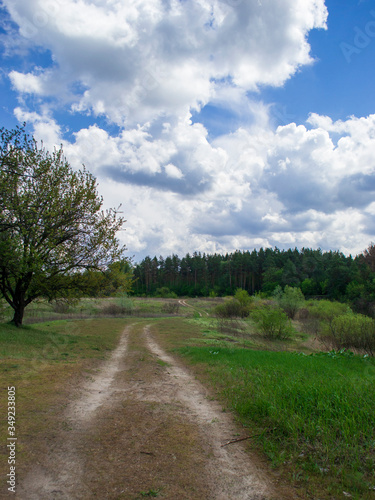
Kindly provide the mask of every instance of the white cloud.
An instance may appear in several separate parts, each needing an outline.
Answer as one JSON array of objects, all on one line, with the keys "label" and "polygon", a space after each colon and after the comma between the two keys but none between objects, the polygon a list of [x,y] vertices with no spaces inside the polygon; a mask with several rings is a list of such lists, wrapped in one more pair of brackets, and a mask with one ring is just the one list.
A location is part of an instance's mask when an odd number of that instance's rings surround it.
[{"label": "white cloud", "polygon": [[13,19],[20,27],[20,33],[31,41],[52,52],[55,64],[42,84],[43,75],[24,74],[23,82],[20,74],[12,76],[19,90],[61,96],[61,81],[67,88],[79,82],[84,90],[79,94],[71,92],[70,97],[72,109],[102,114],[119,124],[143,123],[166,113],[181,116],[191,109],[198,109],[212,98],[221,79],[228,78],[239,88],[245,90],[256,90],[260,84],[280,85],[293,75],[300,66],[311,63],[307,34],[312,28],[325,27],[327,11],[323,0],[265,0],[261,4],[255,0],[239,2],[232,6],[217,0],[196,0],[192,2],[182,2],[175,0],[130,0],[118,2],[79,0],[3,0]]},{"label": "white cloud", "polygon": [[40,77],[31,73],[25,74],[15,71],[9,73],[9,77],[15,89],[20,92],[23,93],[35,94],[40,95],[44,93],[43,84]]},{"label": "white cloud", "polygon": [[13,112],[20,123],[26,122],[33,125],[34,131],[34,137],[39,141],[43,141],[44,146],[51,151],[55,148],[59,148],[62,143],[61,135],[62,135],[61,127],[56,122],[49,114],[47,111],[41,115],[35,112],[29,112],[25,111],[18,106]]},{"label": "white cloud", "polygon": [[[12,71],[8,76],[18,93],[37,96],[34,111],[21,106],[15,110],[16,118],[33,124],[36,137],[52,148],[62,142],[69,161],[78,169],[83,163],[96,175],[107,207],[123,204],[127,231],[120,234],[132,255],[157,254],[224,251],[263,246],[308,246],[356,251],[366,247],[372,231],[373,197],[375,190],[375,115],[333,122],[331,117],[311,114],[305,126],[291,123],[272,129],[272,107],[246,94],[264,85],[280,86],[304,65],[312,64],[307,35],[311,29],[325,27],[327,11],[323,0],[245,0],[233,3],[216,0],[196,0],[189,2],[166,0],[89,1],[84,0],[3,0],[11,15],[30,44],[51,52],[54,64],[44,69],[33,67],[24,72]],[[70,140],[63,140],[65,128],[52,117],[60,105],[76,114],[90,114],[119,125],[119,133],[112,134],[101,125],[92,125],[76,131]],[[224,109],[233,115],[233,130],[212,140],[202,123],[193,123],[192,114],[206,104]]]},{"label": "white cloud", "polygon": [[[131,252],[138,255],[153,254],[184,253],[198,249],[202,251],[230,251],[235,249],[264,245],[332,248],[355,253],[366,247],[374,230],[373,222],[375,181],[375,161],[375,116],[360,120],[353,118],[337,123],[316,117],[319,127],[309,129],[293,124],[275,130],[257,128],[239,129],[236,133],[219,137],[212,144],[207,141],[207,132],[201,124],[192,125],[188,116],[174,123],[163,122],[151,135],[151,125],[129,130],[113,137],[97,126],[80,130],[71,143],[65,141],[64,149],[70,162],[78,168],[82,162],[96,175],[107,206],[117,206],[122,203],[127,222],[127,231],[121,235]],[[18,110],[19,118],[34,121],[37,134],[46,134],[54,144],[61,142],[59,127],[50,117],[33,114],[25,115]],[[368,168],[362,169],[362,163],[353,165],[353,157],[367,158]],[[330,135],[338,136],[338,129],[342,135],[335,146]]]},{"label": "white cloud", "polygon": [[[327,130],[320,128],[309,129],[291,124],[276,131],[243,129],[234,134],[218,138],[213,144],[208,144],[203,127],[191,128],[186,122],[165,128],[166,141],[176,145],[176,151],[188,150],[196,164],[203,156],[207,162],[200,161],[194,180],[198,184],[208,178],[203,190],[194,192],[188,196],[172,181],[191,176],[190,166],[183,154],[176,157],[182,159],[181,164],[166,162],[161,173],[166,173],[164,186],[143,178],[143,183],[137,184],[125,177],[122,183],[117,183],[118,201],[127,200],[125,211],[129,221],[129,228],[138,239],[134,244],[144,253],[157,253],[194,251],[194,245],[204,251],[221,248],[226,251],[265,243],[281,247],[294,246],[332,247],[349,252],[358,252],[368,244],[375,186],[375,175],[358,173],[358,177],[352,177],[351,157],[347,155],[347,145],[334,145]],[[346,136],[352,141],[352,155],[358,150],[375,164],[375,146],[369,139],[371,126],[375,132],[373,116],[363,122],[349,119],[345,125],[345,130],[351,130],[353,135]],[[140,151],[150,138],[145,134],[139,136],[137,147]],[[362,144],[357,142],[360,136],[356,127],[369,129],[367,135],[362,136]],[[111,181],[99,171],[100,186],[105,186]],[[82,148],[83,142],[70,145],[71,150]],[[342,192],[349,181],[350,196]],[[183,133],[184,125],[192,136]],[[202,151],[198,147],[194,150],[192,144],[201,145]],[[103,148],[110,152],[111,148],[103,144]],[[364,216],[362,209],[367,210],[368,217]],[[107,136],[107,144],[114,140]],[[114,200],[113,194],[108,199]]]},{"label": "white cloud", "polygon": [[168,176],[173,178],[180,179],[184,176],[181,170],[173,164],[170,163],[164,167],[165,171]]}]

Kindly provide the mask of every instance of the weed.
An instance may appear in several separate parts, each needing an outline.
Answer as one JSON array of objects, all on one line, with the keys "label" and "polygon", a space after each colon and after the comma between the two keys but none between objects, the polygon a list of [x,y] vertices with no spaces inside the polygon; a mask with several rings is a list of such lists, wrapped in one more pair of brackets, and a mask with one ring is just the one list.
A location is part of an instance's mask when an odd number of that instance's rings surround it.
[{"label": "weed", "polygon": [[159,495],[160,489],[149,489],[148,491],[144,491],[140,492],[140,496],[143,497],[157,497]]},{"label": "weed", "polygon": [[158,365],[164,367],[169,367],[170,365],[170,364],[160,359],[158,359],[157,362]]}]

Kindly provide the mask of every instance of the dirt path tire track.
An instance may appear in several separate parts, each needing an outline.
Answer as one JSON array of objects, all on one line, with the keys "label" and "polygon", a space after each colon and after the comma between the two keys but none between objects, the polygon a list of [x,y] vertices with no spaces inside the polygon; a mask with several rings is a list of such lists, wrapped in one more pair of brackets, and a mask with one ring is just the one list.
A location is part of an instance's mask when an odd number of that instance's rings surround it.
[{"label": "dirt path tire track", "polygon": [[[185,306],[183,307],[188,307],[192,309],[198,313],[200,317],[203,317],[203,315],[198,309],[191,305],[186,302],[186,300],[182,300],[182,299],[178,301],[180,305]],[[208,316],[210,315],[205,311],[204,310],[204,314]]]},{"label": "dirt path tire track", "polygon": [[27,474],[17,488],[16,500],[90,500],[94,498],[116,500],[141,498],[135,495],[155,484],[161,485],[160,497],[169,500],[280,500],[287,498],[275,489],[269,477],[252,462],[242,443],[224,448],[220,445],[232,438],[238,430],[229,414],[224,413],[218,403],[210,400],[208,391],[178,362],[160,347],[151,328],[143,322],[138,322],[125,328],[118,345],[111,356],[71,400],[61,418],[69,427],[65,430],[60,430],[49,444],[49,452]]},{"label": "dirt path tire track", "polygon": [[168,370],[171,385],[174,386],[174,397],[181,401],[188,413],[192,422],[199,426],[202,440],[206,441],[205,445],[210,448],[209,459],[206,466],[212,492],[212,498],[218,500],[238,499],[245,500],[260,500],[280,498],[263,473],[254,465],[241,445],[230,448],[223,448],[221,444],[232,438],[236,431],[230,416],[223,412],[221,407],[218,403],[208,400],[206,389],[158,345],[151,335],[150,329],[147,325],[145,332],[147,345],[151,352],[165,363],[169,364]]},{"label": "dirt path tire track", "polygon": [[22,483],[18,486],[16,494],[17,500],[51,500],[80,498],[80,487],[84,484],[82,480],[83,473],[78,451],[83,429],[88,429],[97,409],[101,406],[114,390],[112,384],[115,376],[120,368],[120,364],[126,353],[129,332],[131,327],[127,326],[122,334],[118,346],[112,353],[111,357],[105,362],[95,376],[83,386],[77,399],[71,401],[66,410],[64,417],[71,427],[56,443],[52,443],[49,457],[43,457],[43,466],[39,465],[33,467]]}]

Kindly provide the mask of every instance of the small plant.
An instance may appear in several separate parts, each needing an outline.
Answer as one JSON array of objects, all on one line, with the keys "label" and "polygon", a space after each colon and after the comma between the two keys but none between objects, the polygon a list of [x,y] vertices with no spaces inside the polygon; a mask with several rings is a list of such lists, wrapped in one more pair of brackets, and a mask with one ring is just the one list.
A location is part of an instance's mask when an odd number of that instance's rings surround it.
[{"label": "small plant", "polygon": [[148,491],[144,491],[140,492],[141,497],[157,497],[159,495],[160,489],[149,489]]},{"label": "small plant", "polygon": [[163,304],[162,309],[161,307],[162,312],[169,314],[178,314],[180,306],[178,302],[174,302],[170,301]]},{"label": "small plant", "polygon": [[278,339],[279,340],[284,340],[290,337],[293,331],[290,320],[282,309],[278,307],[264,306],[257,309],[252,313],[252,319],[256,322],[258,329],[264,338],[272,340]]},{"label": "small plant", "polygon": [[122,310],[123,314],[126,314],[131,315],[134,311],[134,304],[132,300],[130,299],[126,293],[125,293],[121,295],[120,295],[117,300],[117,304]]},{"label": "small plant", "polygon": [[134,305],[132,300],[125,295],[118,298],[116,303],[114,302],[108,304],[103,307],[100,314],[111,316],[133,315],[134,310]]}]

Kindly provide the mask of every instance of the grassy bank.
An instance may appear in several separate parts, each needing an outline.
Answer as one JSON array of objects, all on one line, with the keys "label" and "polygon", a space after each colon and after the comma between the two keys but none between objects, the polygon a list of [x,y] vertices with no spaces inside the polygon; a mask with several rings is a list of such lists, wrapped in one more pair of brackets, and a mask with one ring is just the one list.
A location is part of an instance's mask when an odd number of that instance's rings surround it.
[{"label": "grassy bank", "polygon": [[347,355],[324,354],[308,356],[285,352],[252,351],[248,349],[216,347],[192,347],[183,347],[182,352],[193,363],[208,371],[210,378],[229,408],[234,410],[243,423],[251,428],[249,432],[257,435],[252,442],[262,447],[274,466],[280,468],[296,485],[300,485],[311,498],[345,498],[349,495],[358,499],[374,499],[375,437],[375,364],[373,359]]}]

